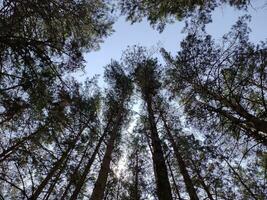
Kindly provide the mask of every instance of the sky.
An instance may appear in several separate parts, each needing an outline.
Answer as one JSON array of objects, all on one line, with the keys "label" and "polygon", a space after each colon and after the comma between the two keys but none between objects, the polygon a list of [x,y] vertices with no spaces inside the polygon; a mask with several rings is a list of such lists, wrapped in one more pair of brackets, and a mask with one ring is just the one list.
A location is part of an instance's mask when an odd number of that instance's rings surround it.
[{"label": "sky", "polygon": [[[181,32],[184,26],[184,21],[172,24],[168,24],[162,33],[159,32],[151,27],[147,21],[145,21],[131,25],[130,22],[126,22],[124,17],[119,17],[117,21],[114,25],[114,33],[103,41],[105,42],[100,45],[100,49],[95,52],[90,52],[85,55],[86,65],[84,72],[77,73],[76,78],[81,82],[88,77],[90,78],[97,74],[100,74],[99,86],[104,86],[102,77],[105,66],[110,63],[111,60],[120,60],[122,53],[127,47],[127,46],[140,45],[150,48],[153,46],[159,46],[164,48],[169,52],[175,55],[175,54],[179,49],[179,45],[181,41],[185,36]],[[237,10],[228,6],[224,6],[216,9],[212,16],[213,22],[207,26],[207,32],[213,36],[214,38],[219,40],[222,35],[228,32],[233,24],[237,21],[238,17],[243,15],[247,12]],[[253,17],[249,25],[252,30],[250,37],[253,42],[257,42],[261,40],[267,40],[267,0],[254,0],[248,11],[248,13]]]}]

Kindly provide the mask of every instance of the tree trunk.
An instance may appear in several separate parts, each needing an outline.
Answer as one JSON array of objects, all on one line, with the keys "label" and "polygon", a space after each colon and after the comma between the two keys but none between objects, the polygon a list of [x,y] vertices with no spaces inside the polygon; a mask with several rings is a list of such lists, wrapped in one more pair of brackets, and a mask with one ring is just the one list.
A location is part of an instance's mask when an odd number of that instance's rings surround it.
[{"label": "tree trunk", "polygon": [[[90,142],[88,142],[88,143],[85,150],[84,151],[82,156],[79,162],[74,171],[70,176],[71,176],[71,179],[73,178],[78,171],[82,163],[82,162],[86,155],[86,153],[90,145],[89,146]],[[63,194],[60,199],[63,200],[65,200],[69,189],[73,183],[72,184],[72,180],[71,180],[70,180],[67,185]]]},{"label": "tree trunk", "polygon": [[179,190],[178,186],[175,179],[173,172],[171,168],[171,166],[168,159],[167,158],[167,163],[171,176],[175,190],[179,200],[182,200]]},{"label": "tree trunk", "polygon": [[54,181],[51,184],[44,199],[45,200],[49,200],[49,198],[52,192],[55,187],[55,186],[57,183],[63,171],[66,166],[68,160],[66,158],[65,161],[63,165],[60,169],[60,170],[57,174]]},{"label": "tree trunk", "polygon": [[139,161],[138,150],[136,150],[135,161],[135,180],[134,189],[133,198],[131,199],[135,200],[139,200],[140,199],[139,196],[139,190],[138,192],[139,186]]},{"label": "tree trunk", "polygon": [[116,123],[115,127],[113,127],[112,131],[111,131],[104,157],[102,162],[101,167],[99,172],[98,177],[94,186],[94,187],[90,200],[102,200],[104,196],[105,189],[108,176],[108,175],[110,171],[110,164],[112,157],[112,153],[114,149],[116,140],[118,135],[118,129],[121,122],[122,116],[122,115],[123,114],[119,113],[120,116]]},{"label": "tree trunk", "polygon": [[159,200],[172,200],[172,196],[170,184],[166,165],[162,148],[156,125],[154,114],[152,107],[152,100],[151,98],[148,94],[145,100],[147,104],[147,108],[150,127],[152,146],[153,149],[152,156],[153,161],[154,165],[154,170],[157,188],[157,193]]},{"label": "tree trunk", "polygon": [[53,167],[52,167],[47,175],[44,180],[43,180],[35,191],[30,198],[30,200],[36,200],[39,196],[43,190],[46,186],[48,182],[52,179],[55,173],[60,169],[62,164],[63,164],[66,159],[68,159],[69,154],[73,149],[75,145],[83,131],[85,127],[83,128],[82,128],[80,132],[77,134],[75,138],[71,143],[68,148],[62,155],[60,159],[56,161]]},{"label": "tree trunk", "polygon": [[199,179],[200,183],[207,194],[207,195],[210,200],[214,200],[214,199],[211,193],[210,192],[210,188],[206,184],[203,177],[201,175],[200,171],[196,165],[195,164],[193,160],[191,159],[192,166],[193,166],[196,173]]},{"label": "tree trunk", "polygon": [[186,169],[186,164],[183,159],[181,155],[178,147],[167,124],[166,120],[163,115],[162,113],[161,115],[162,119],[168,136],[168,138],[174,150],[174,152],[179,168],[182,175],[185,183],[186,189],[189,195],[191,200],[197,200],[199,199],[197,195],[196,191],[193,184],[188,172],[187,167]]},{"label": "tree trunk", "polygon": [[104,196],[105,190],[109,172],[110,172],[110,164],[112,156],[112,152],[113,152],[115,146],[115,142],[117,138],[118,134],[118,130],[122,119],[122,115],[121,111],[118,111],[118,118],[117,118],[115,126],[113,127],[111,132],[110,134],[110,138],[109,138],[106,150],[101,166],[100,170],[98,174],[97,180],[96,180],[95,184],[90,200],[102,200]]},{"label": "tree trunk", "polygon": [[87,163],[80,179],[77,184],[75,189],[71,197],[70,196],[70,200],[76,200],[85,181],[87,176],[89,173],[92,165],[98,152],[101,145],[105,137],[106,137],[107,131],[104,131],[103,135],[100,138],[98,142],[97,146],[96,146],[94,151]]},{"label": "tree trunk", "polygon": [[30,198],[30,200],[36,200],[39,196],[43,190],[46,186],[48,182],[52,179],[54,175],[61,166],[66,158],[67,158],[69,153],[71,149],[69,147],[68,150],[64,152],[60,159],[57,161],[56,162],[45,178],[40,184],[36,190],[35,191]]}]

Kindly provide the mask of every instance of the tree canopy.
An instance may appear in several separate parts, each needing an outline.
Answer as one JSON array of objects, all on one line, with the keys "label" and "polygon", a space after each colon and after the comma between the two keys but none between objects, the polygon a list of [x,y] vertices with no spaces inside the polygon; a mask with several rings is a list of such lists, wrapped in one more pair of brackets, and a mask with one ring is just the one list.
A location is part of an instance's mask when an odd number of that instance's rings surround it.
[{"label": "tree canopy", "polygon": [[[240,18],[220,40],[216,40],[207,31],[205,25],[211,22],[211,14],[216,7],[228,5],[246,10],[251,2],[247,0],[174,1],[142,0],[119,0],[115,1],[97,0],[46,0],[2,0],[0,7],[0,199],[51,200],[55,199],[66,200],[86,199],[95,200],[206,200],[227,200],[231,199],[244,200],[265,200],[267,192],[267,92],[267,47],[266,41],[252,43],[249,37],[251,31],[247,23],[251,18],[248,14]],[[142,45],[136,45],[129,47],[123,52],[120,60],[113,60],[104,67],[104,87],[99,86],[97,76],[81,81],[75,76],[75,72],[82,70],[85,64],[84,57],[86,53],[99,49],[101,42],[113,32],[113,25],[119,12],[133,23],[146,19],[161,31],[171,22],[187,20],[184,30],[185,36],[174,56],[164,48],[156,50],[160,53],[161,58]]]}]

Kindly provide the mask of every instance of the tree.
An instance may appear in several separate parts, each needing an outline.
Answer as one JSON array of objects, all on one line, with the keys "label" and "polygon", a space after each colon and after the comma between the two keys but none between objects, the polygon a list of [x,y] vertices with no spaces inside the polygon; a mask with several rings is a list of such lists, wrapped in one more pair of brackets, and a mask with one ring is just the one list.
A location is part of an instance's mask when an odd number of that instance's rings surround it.
[{"label": "tree", "polygon": [[176,20],[181,20],[189,17],[195,12],[200,12],[202,20],[207,20],[207,16],[202,16],[208,14],[217,7],[223,4],[230,4],[230,5],[240,9],[242,8],[246,8],[250,2],[249,0],[237,0],[239,1],[231,0],[213,0],[209,1],[197,0],[193,1],[181,0],[174,1],[170,0],[160,1],[162,0],[129,0],[131,1],[125,0],[119,0],[119,6],[123,15],[126,15],[126,19],[132,22],[132,23],[141,21],[144,17],[148,20],[152,26],[156,26],[162,32],[166,24],[172,22]]},{"label": "tree", "polygon": [[[38,197],[49,198],[49,196],[53,195],[58,192],[56,186],[61,184],[59,180],[64,180],[64,175],[68,176],[70,174],[66,170],[73,159],[73,155],[80,148],[82,152],[87,146],[88,142],[83,141],[86,137],[91,140],[90,136],[91,126],[96,123],[98,110],[99,98],[99,93],[93,91],[92,83],[86,86],[90,86],[91,94],[87,94],[81,93],[82,89],[76,82],[70,82],[69,87],[73,89],[68,93],[70,101],[61,108],[57,105],[57,110],[52,109],[47,118],[50,118],[49,123],[45,123],[46,126],[43,128],[41,134],[28,138],[18,145],[1,164],[1,168],[3,172],[0,177],[1,183],[7,187],[3,194],[16,198],[20,198],[37,199]],[[23,190],[19,186],[21,181],[23,184]],[[8,191],[14,191],[12,194],[8,194]],[[14,192],[17,190],[21,191],[21,195],[19,192]],[[13,170],[17,167],[17,172]]]},{"label": "tree", "polygon": [[147,140],[144,131],[142,120],[140,119],[138,123],[134,128],[132,132],[128,136],[128,141],[127,145],[128,149],[127,164],[127,168],[122,175],[124,178],[124,187],[126,191],[125,194],[124,199],[129,200],[140,200],[147,199],[151,192],[148,187],[148,183],[147,176],[150,172],[151,168],[148,159],[150,159],[148,154],[149,150],[147,146]]},{"label": "tree", "polygon": [[115,147],[115,143],[118,142],[119,136],[123,123],[127,117],[128,112],[127,108],[127,104],[131,96],[132,90],[132,84],[130,78],[125,75],[120,64],[116,62],[112,62],[108,67],[105,72],[105,76],[110,84],[114,88],[111,88],[110,92],[107,97],[107,101],[110,106],[112,112],[107,114],[112,114],[114,120],[112,126],[109,131],[109,138],[107,144],[106,150],[102,162],[98,177],[95,184],[90,200],[102,200],[104,196],[105,187],[107,182],[108,175],[110,171],[110,164],[112,157],[112,153]]},{"label": "tree", "polygon": [[[82,69],[84,64],[83,53],[96,49],[103,38],[109,35],[111,30],[112,21],[109,10],[109,5],[105,2],[101,0],[93,1],[76,1],[70,0],[62,1],[58,0],[40,1],[5,0],[1,2],[0,13],[0,25],[1,29],[0,38],[0,104],[2,108],[0,114],[0,126],[22,119],[24,113],[31,112],[36,115],[42,115],[42,110],[50,106],[53,92],[49,88],[66,85],[62,77],[67,73],[72,72],[78,69]],[[42,103],[38,100],[42,98]]]},{"label": "tree", "polygon": [[173,59],[165,53],[165,57],[169,64],[167,70],[168,78],[166,83],[175,96],[179,96],[180,101],[184,106],[184,110],[187,114],[189,121],[193,120],[200,128],[206,127],[214,129],[220,132],[231,132],[234,137],[238,138],[243,134],[250,138],[267,146],[266,133],[267,135],[266,100],[266,78],[266,69],[265,65],[266,59],[266,45],[263,41],[260,45],[255,45],[249,42],[248,37],[248,33],[249,29],[244,21],[246,17],[242,17],[233,27],[231,32],[224,36],[223,46],[219,47],[215,44],[210,35],[202,32],[193,34],[189,34],[181,44],[182,50],[178,53],[177,57]]},{"label": "tree", "polygon": [[[176,20],[189,19],[184,30],[187,35],[183,41],[176,57],[161,49],[168,66],[163,67],[153,55],[143,47],[136,46],[126,51],[121,62],[112,61],[105,69],[104,77],[108,87],[103,91],[98,87],[96,77],[79,84],[74,78],[66,78],[68,74],[84,67],[83,53],[96,49],[103,38],[111,33],[112,22],[110,5],[114,3],[103,0],[63,0],[36,1],[18,0],[3,0],[0,9],[0,123],[0,199],[14,199],[47,200],[51,199],[132,200],[155,199],[159,200],[186,199],[221,199],[264,200],[266,195],[267,144],[266,69],[266,41],[255,45],[249,41],[249,29],[246,24],[247,16],[240,18],[229,33],[222,38],[222,45],[218,45],[205,30],[205,24],[210,22],[211,11],[217,7],[226,4],[245,10],[249,4],[249,0],[172,1],[144,0],[117,1],[123,13],[127,15],[127,19],[134,22],[147,18],[150,23],[161,31],[166,23]],[[133,99],[141,109],[137,112]]]},{"label": "tree", "polygon": [[171,200],[172,196],[170,184],[166,165],[163,152],[162,147],[157,128],[155,116],[155,111],[153,106],[155,105],[154,98],[161,85],[158,79],[159,75],[159,71],[157,61],[154,59],[146,58],[145,50],[141,47],[137,47],[130,51],[125,53],[125,60],[128,65],[128,68],[131,68],[133,79],[140,93],[145,104],[145,108],[147,112],[147,116],[149,125],[150,136],[152,143],[152,156],[154,168],[154,172],[157,186],[157,195],[160,200]]},{"label": "tree", "polygon": [[189,194],[191,200],[195,200],[199,199],[198,197],[191,178],[188,172],[186,164],[184,160],[178,147],[177,143],[174,138],[173,135],[172,131],[167,122],[166,115],[166,110],[164,114],[163,106],[160,111],[160,116],[163,122],[164,127],[169,141],[174,151],[175,156],[181,173],[184,179],[184,180],[188,194]]}]

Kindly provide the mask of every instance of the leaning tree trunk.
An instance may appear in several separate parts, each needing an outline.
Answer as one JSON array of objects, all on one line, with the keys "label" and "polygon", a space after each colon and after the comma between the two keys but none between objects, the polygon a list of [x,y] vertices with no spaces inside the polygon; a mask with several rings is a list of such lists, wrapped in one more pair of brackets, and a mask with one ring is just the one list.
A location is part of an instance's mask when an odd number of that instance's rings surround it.
[{"label": "leaning tree trunk", "polygon": [[202,176],[200,171],[192,159],[190,159],[190,160],[195,171],[197,175],[200,182],[200,183],[207,194],[207,195],[210,200],[214,200],[214,199],[210,191],[210,190],[209,186],[205,183],[204,178]]},{"label": "leaning tree trunk", "polygon": [[[90,142],[88,142],[85,150],[84,151],[82,156],[78,164],[75,168],[74,172],[70,175],[70,177],[74,177],[77,173],[86,155],[86,153],[90,145]],[[69,188],[72,186],[73,182],[71,179],[66,186],[65,189],[65,190],[63,194],[60,199],[61,200],[65,200],[68,193]]]},{"label": "leaning tree trunk", "polygon": [[82,174],[71,197],[70,196],[70,200],[76,200],[79,194],[82,187],[83,186],[87,176],[89,173],[92,165],[98,152],[103,141],[105,137],[107,132],[105,130],[103,134],[100,138],[98,142],[96,147],[95,148],[93,153],[88,161]]},{"label": "leaning tree trunk", "polygon": [[174,188],[179,200],[182,200],[179,190],[178,186],[176,182],[175,177],[172,170],[171,165],[168,159],[167,158],[167,163],[171,176],[173,183]]},{"label": "leaning tree trunk", "polygon": [[112,157],[112,153],[114,149],[116,138],[117,140],[119,126],[121,122],[122,118],[122,113],[119,113],[119,117],[120,116],[116,122],[116,123],[111,132],[110,135],[105,153],[101,166],[100,171],[93,190],[90,200],[102,200],[104,196],[105,189],[107,181],[108,175],[110,171],[110,164]]},{"label": "leaning tree trunk", "polygon": [[154,113],[152,107],[152,100],[150,95],[147,95],[145,100],[147,104],[147,108],[150,127],[150,133],[152,144],[152,148],[153,152],[152,153],[152,157],[154,165],[154,170],[157,187],[157,193],[159,200],[172,200],[172,196],[170,184],[166,165],[163,152],[161,142],[158,133],[155,120]]},{"label": "leaning tree trunk", "polygon": [[186,169],[186,164],[182,157],[178,147],[167,124],[166,120],[163,115],[162,113],[161,115],[168,138],[174,150],[174,152],[179,168],[182,175],[185,183],[186,189],[189,195],[191,200],[197,200],[199,199],[189,174],[187,168]]},{"label": "leaning tree trunk", "polygon": [[66,159],[68,159],[69,154],[73,149],[75,145],[83,131],[85,127],[83,128],[82,128],[80,132],[77,134],[75,138],[71,143],[67,149],[62,155],[60,159],[56,161],[54,165],[50,170],[45,178],[40,184],[36,190],[34,192],[30,198],[30,200],[36,200],[39,196],[48,183],[53,177],[58,170],[62,167],[62,165]]},{"label": "leaning tree trunk", "polygon": [[58,181],[59,181],[59,179],[65,168],[67,164],[68,159],[65,159],[65,161],[63,165],[60,169],[55,178],[55,179],[51,184],[44,198],[42,199],[46,200],[49,200],[49,198]]},{"label": "leaning tree trunk", "polygon": [[65,158],[66,160],[71,149],[69,148],[68,147],[67,151],[64,152],[60,159],[56,161],[56,162],[49,172],[45,178],[40,184],[36,190],[34,192],[30,198],[32,200],[36,200],[39,196],[48,183],[53,177],[56,172],[61,168],[61,166],[65,160]]}]

